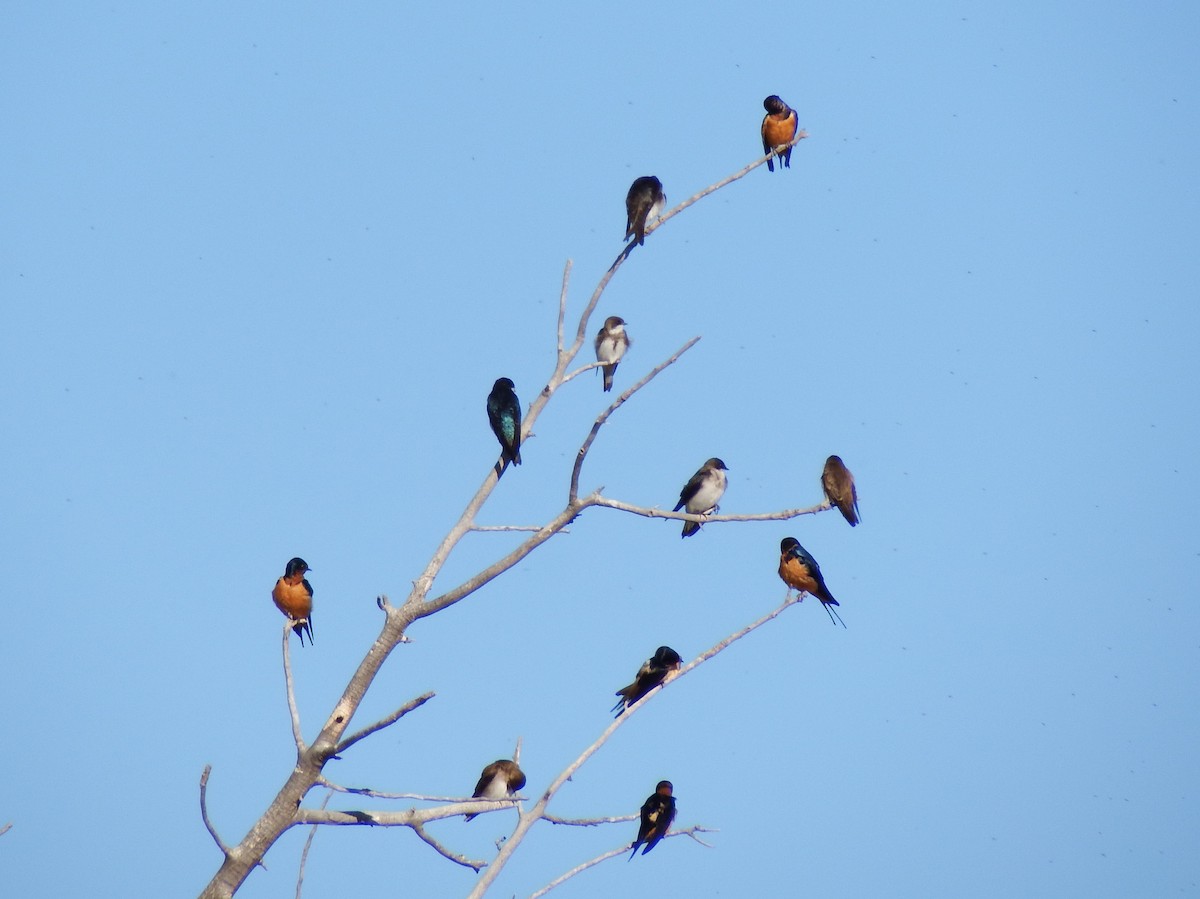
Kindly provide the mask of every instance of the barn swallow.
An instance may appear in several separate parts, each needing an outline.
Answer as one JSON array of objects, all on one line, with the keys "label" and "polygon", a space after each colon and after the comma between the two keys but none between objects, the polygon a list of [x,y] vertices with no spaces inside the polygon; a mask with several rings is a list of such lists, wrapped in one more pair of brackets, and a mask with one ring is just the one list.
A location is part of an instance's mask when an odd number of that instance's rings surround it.
[{"label": "barn swallow", "polygon": [[618,691],[614,694],[621,697],[612,709],[618,718],[630,706],[645,696],[653,689],[666,681],[668,677],[680,669],[682,662],[680,655],[668,646],[660,646],[652,657],[643,662],[635,678],[634,682]]},{"label": "barn swallow", "polygon": [[851,526],[856,526],[860,519],[857,502],[857,494],[852,473],[847,469],[839,456],[831,455],[826,461],[821,478],[824,493],[830,504],[836,506]]},{"label": "barn swallow", "polygon": [[658,783],[654,794],[648,797],[640,811],[640,823],[637,839],[633,842],[630,860],[637,854],[638,847],[645,843],[642,854],[648,853],[667,833],[675,817],[676,811],[672,783],[665,780]]},{"label": "barn swallow", "polygon": [[781,552],[778,572],[780,577],[790,589],[794,588],[802,593],[808,593],[818,598],[830,616],[832,622],[837,615],[837,623],[844,624],[832,607],[840,605],[827,588],[817,562],[799,543],[795,538],[787,537],[781,541]]},{"label": "barn swallow", "polygon": [[[502,799],[514,795],[526,785],[526,777],[516,763],[507,759],[500,759],[484,767],[473,794],[473,798]],[[464,821],[471,821],[477,814],[467,814]]]},{"label": "barn swallow", "polygon": [[607,392],[611,391],[614,376],[617,366],[631,343],[625,329],[625,321],[617,316],[609,316],[595,338],[594,346],[597,361],[603,363],[603,391]]},{"label": "barn swallow", "polygon": [[[686,511],[691,514],[706,515],[714,511],[727,486],[727,480],[724,472],[728,470],[722,460],[714,457],[709,459],[690,479],[681,492],[679,500],[673,511],[686,507]],[[699,522],[683,522],[682,537],[688,537],[697,532],[701,526]]]},{"label": "barn swallow", "polygon": [[768,160],[768,170],[774,172],[774,156],[778,156],[782,161],[782,167],[790,167],[790,158],[792,147],[788,146],[796,137],[798,125],[797,114],[778,95],[771,95],[762,102],[767,114],[762,121],[761,130],[764,154],[773,154],[773,158]]},{"label": "barn swallow", "polygon": [[502,458],[517,466],[521,464],[520,450],[521,434],[521,410],[520,403],[513,389],[515,385],[512,380],[503,377],[496,380],[487,400],[487,411],[490,425],[502,448]]},{"label": "barn swallow", "polygon": [[311,645],[313,641],[311,621],[313,589],[303,575],[311,569],[302,558],[294,557],[287,562],[284,575],[279,578],[272,592],[274,603],[286,616],[296,622],[292,629],[300,638],[303,647],[305,633]]},{"label": "barn swallow", "polygon": [[631,186],[626,198],[627,218],[627,228],[624,240],[628,241],[631,236],[636,234],[636,245],[643,245],[647,223],[660,215],[666,202],[666,198],[660,180],[653,176],[643,176],[636,179]]}]

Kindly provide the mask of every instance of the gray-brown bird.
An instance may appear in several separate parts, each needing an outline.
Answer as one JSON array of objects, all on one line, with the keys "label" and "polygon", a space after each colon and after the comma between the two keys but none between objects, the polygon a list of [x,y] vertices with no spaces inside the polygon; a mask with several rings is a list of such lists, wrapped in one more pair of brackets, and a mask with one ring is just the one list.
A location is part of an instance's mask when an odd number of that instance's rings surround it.
[{"label": "gray-brown bird", "polygon": [[838,455],[830,455],[826,461],[821,478],[824,493],[830,504],[837,507],[847,521],[853,528],[861,519],[858,509],[857,494],[853,476]]},{"label": "gray-brown bird", "polygon": [[[500,759],[484,767],[473,794],[473,798],[502,799],[514,795],[526,785],[526,777],[516,763],[508,759]],[[477,814],[465,815],[466,822],[472,820]]]},{"label": "gray-brown bird", "polygon": [[[679,500],[673,511],[678,511],[684,507],[689,514],[707,515],[713,512],[726,489],[727,481],[725,473],[728,469],[721,459],[715,457],[709,459],[687,482],[681,492]],[[696,533],[701,527],[701,523],[685,521],[682,528],[682,537],[686,538]]]},{"label": "gray-brown bird", "polygon": [[609,316],[595,338],[594,346],[597,362],[604,363],[602,367],[604,392],[608,392],[612,389],[614,375],[618,364],[632,342],[625,331],[625,321],[617,316]]}]

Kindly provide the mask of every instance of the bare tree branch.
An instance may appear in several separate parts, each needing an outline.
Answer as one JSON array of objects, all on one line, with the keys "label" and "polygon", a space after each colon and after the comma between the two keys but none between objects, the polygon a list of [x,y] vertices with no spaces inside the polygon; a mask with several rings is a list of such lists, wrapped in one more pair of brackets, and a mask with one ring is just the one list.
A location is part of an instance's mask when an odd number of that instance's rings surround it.
[{"label": "bare tree branch", "polygon": [[570,275],[573,264],[571,260],[567,260],[565,265],[560,293],[558,316],[557,317],[557,352],[561,355],[563,351],[563,342],[564,324]]},{"label": "bare tree branch", "polygon": [[0,827],[0,836],[1,836],[8,832],[13,826],[11,822],[9,822]]},{"label": "bare tree branch", "polygon": [[335,749],[335,754],[340,754],[349,747],[368,736],[391,725],[435,696],[436,692],[428,691],[420,696],[408,701],[389,715],[369,726],[342,740]]},{"label": "bare tree branch", "polygon": [[[412,800],[449,803],[458,803],[482,801],[474,797],[450,796],[444,796],[414,793],[402,793],[381,791],[364,787],[350,787],[337,784],[322,776],[317,783],[322,786],[337,792],[354,795],[358,795],[387,800]],[[514,799],[521,797],[510,797]]]},{"label": "bare tree branch", "polygon": [[[318,828],[315,824],[310,830],[305,842],[301,855],[298,871],[295,895],[295,899],[301,899],[302,887],[308,854]],[[322,810],[326,807],[333,794],[332,792],[328,792],[324,798],[320,807]]]},{"label": "bare tree branch", "polygon": [[486,865],[486,861],[470,859],[463,855],[451,852],[430,836],[420,824],[413,824],[412,828],[419,838],[428,844],[444,857],[458,864],[472,869],[477,872]]},{"label": "bare tree branch", "polygon": [[341,810],[318,809],[302,807],[296,811],[295,823],[303,825],[405,827],[470,814],[482,814],[505,808],[516,808],[517,799],[511,797],[502,799],[471,799],[441,806],[421,809],[411,808],[397,811]]},{"label": "bare tree branch", "polygon": [[[212,770],[212,765],[205,765],[200,781],[199,790],[200,805],[203,823],[216,844],[223,854],[228,857],[230,851],[228,847],[221,839],[211,821],[207,810],[206,797],[207,784]],[[12,826],[8,824],[0,833],[2,833]]]},{"label": "bare tree branch", "polygon": [[589,505],[609,508],[645,517],[698,522],[704,524],[712,522],[741,522],[787,520],[804,515],[816,514],[827,510],[831,507],[826,503],[804,508],[787,509],[775,512],[728,515],[701,515],[639,506],[598,496],[589,498]]},{"label": "bare tree branch", "polygon": [[591,818],[567,819],[547,814],[543,814],[541,819],[553,824],[572,826],[596,826],[613,823],[624,823],[637,820],[641,817],[637,814]]},{"label": "bare tree branch", "polygon": [[569,494],[569,501],[574,503],[578,495],[579,479],[583,463],[592,444],[602,426],[615,411],[663,370],[671,365],[700,340],[698,336],[690,340],[666,360],[658,365],[639,381],[625,391],[603,412],[597,417],[586,439],[577,454],[572,473]]},{"label": "bare tree branch", "polygon": [[283,629],[283,642],[282,649],[287,701],[289,710],[293,735],[298,754],[303,754],[306,748],[302,735],[301,724],[294,692],[294,684],[290,660],[290,647],[289,638],[292,632],[293,623],[289,619]]},{"label": "bare tree branch", "polygon": [[732,644],[775,618],[791,605],[798,603],[800,594],[795,600],[789,595],[780,606],[767,613],[749,625],[723,639],[630,706],[605,729],[597,740],[559,774],[529,811],[521,814],[516,828],[469,894],[467,899],[480,899],[503,869],[534,823],[543,817],[546,806],[558,791],[598,749],[605,744],[613,733],[665,687],[715,656]]},{"label": "bare tree branch", "polygon": [[[530,895],[528,899],[537,899],[576,875],[606,860],[624,855],[629,850],[631,845],[627,844],[602,854],[573,868]],[[717,832],[713,829],[696,825],[688,828],[668,832],[663,838],[669,838],[681,836],[689,836],[702,845],[713,848],[708,844],[694,835],[698,832]],[[637,815],[629,817],[636,819]]]},{"label": "bare tree branch", "polygon": [[[645,234],[649,235],[667,221],[705,197],[735,181],[740,179],[765,163],[775,155],[774,151],[749,164],[739,171],[707,187],[662,215],[652,226],[648,224]],[[807,131],[799,130],[796,136],[786,147],[793,147],[808,136]]]},{"label": "bare tree branch", "polygon": [[[543,526],[494,525],[496,526],[473,525],[470,530],[477,532],[536,532],[541,530]],[[559,533],[569,533],[569,529],[563,528]]]}]

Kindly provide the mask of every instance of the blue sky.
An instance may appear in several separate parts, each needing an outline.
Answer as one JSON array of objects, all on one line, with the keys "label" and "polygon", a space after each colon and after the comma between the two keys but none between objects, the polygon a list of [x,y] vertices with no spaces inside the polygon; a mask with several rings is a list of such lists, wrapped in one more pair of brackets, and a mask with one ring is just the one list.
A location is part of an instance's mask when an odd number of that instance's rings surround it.
[{"label": "blue sky", "polygon": [[[496,377],[510,376],[527,403],[550,375],[562,265],[572,258],[571,311],[577,313],[622,244],[625,190],[637,175],[657,174],[674,204],[756,158],[763,96],[780,93],[810,133],[784,173],[759,170],[667,223],[621,269],[596,313],[624,316],[635,344],[616,378],[621,390],[692,336],[702,342],[611,420],[592,450],[582,483],[634,504],[667,506],[708,456],[730,466],[725,513],[816,504],[823,459],[837,452],[857,475],[864,523],[852,531],[835,512],[782,524],[712,525],[683,542],[677,525],[598,509],[471,600],[414,627],[365,700],[360,725],[431,688],[434,701],[326,770],[339,783],[459,795],[520,737],[533,796],[607,725],[612,692],[663,642],[690,658],[779,603],[778,540],[795,535],[819,561],[849,629],[807,601],[658,696],[560,793],[550,811],[567,816],[630,814],[664,777],[675,782],[680,824],[716,827],[713,850],[675,839],[632,863],[606,862],[551,895],[1067,896],[1196,895],[1200,651],[1197,397],[1198,25],[1193,4],[951,3],[618,8],[227,4],[16,5],[5,11],[2,289],[5,590],[1,694],[8,717],[0,780],[0,879],[22,895],[194,895],[220,862],[197,814],[197,778],[212,763],[209,808],[226,841],[237,842],[284,781],[293,761],[270,588],[293,554],[313,565],[315,646],[293,654],[305,732],[313,734],[379,629],[378,593],[400,599],[497,457],[483,402]],[[406,830],[327,829],[316,835],[304,895],[465,895],[476,875],[445,862]],[[558,394],[482,516],[488,524],[538,524],[562,507],[575,451],[607,399],[589,376]],[[632,826],[535,830],[492,892],[524,896],[574,864],[633,839]],[[238,895],[291,896],[304,831],[287,833]],[[432,828],[453,849],[485,856],[512,825],[511,812]],[[466,539],[438,582],[446,587],[505,553],[517,537],[482,533]]]}]

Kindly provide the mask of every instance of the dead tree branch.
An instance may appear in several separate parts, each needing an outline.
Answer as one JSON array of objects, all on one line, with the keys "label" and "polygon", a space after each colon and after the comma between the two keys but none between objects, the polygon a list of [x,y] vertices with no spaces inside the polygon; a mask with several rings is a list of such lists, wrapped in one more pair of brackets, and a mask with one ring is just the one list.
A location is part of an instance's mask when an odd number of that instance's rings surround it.
[{"label": "dead tree branch", "polygon": [[[229,849],[217,833],[208,814],[206,799],[207,784],[212,770],[212,765],[206,765],[202,773],[199,788],[199,797],[203,823],[219,849],[225,856],[229,856]],[[12,826],[8,824],[0,832],[2,833]]]},{"label": "dead tree branch", "polygon": [[429,691],[407,702],[390,714],[371,725],[342,740],[336,748],[336,754],[340,754],[354,744],[368,736],[391,725],[412,711],[420,707],[436,695],[434,691]]}]

